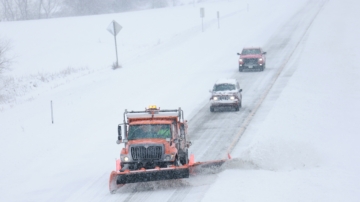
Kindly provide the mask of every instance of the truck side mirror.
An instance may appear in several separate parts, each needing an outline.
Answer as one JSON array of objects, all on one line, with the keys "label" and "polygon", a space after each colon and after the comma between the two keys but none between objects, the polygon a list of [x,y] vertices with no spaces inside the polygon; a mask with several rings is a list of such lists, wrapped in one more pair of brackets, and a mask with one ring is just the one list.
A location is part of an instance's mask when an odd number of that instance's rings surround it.
[{"label": "truck side mirror", "polygon": [[239,92],[242,92],[242,89],[240,89]]},{"label": "truck side mirror", "polygon": [[266,54],[268,52],[263,52],[263,54]]},{"label": "truck side mirror", "polygon": [[239,53],[237,53],[237,55],[242,55]]},{"label": "truck side mirror", "polygon": [[183,123],[181,123],[180,126],[180,139],[183,140],[185,139],[185,127]]},{"label": "truck side mirror", "polygon": [[122,141],[120,140],[122,140],[121,127],[122,126],[118,125],[118,140]]}]

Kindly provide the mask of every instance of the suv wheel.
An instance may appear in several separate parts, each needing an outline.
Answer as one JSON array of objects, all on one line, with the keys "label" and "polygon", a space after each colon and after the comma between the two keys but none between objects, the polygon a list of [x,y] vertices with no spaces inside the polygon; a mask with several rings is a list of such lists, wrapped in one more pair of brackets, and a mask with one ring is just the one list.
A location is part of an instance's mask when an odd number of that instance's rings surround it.
[{"label": "suv wheel", "polygon": [[237,106],[239,105],[235,106],[235,111],[239,111],[239,106]]}]

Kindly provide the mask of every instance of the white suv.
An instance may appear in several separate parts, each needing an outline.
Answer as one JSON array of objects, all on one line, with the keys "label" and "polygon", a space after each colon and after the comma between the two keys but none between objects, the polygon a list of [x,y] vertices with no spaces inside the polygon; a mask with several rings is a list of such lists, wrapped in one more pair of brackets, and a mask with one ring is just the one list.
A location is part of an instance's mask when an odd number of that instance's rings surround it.
[{"label": "white suv", "polygon": [[226,108],[230,107],[235,109],[235,111],[239,111],[239,107],[240,109],[242,105],[242,96],[240,86],[236,79],[220,79],[215,83],[213,89],[209,91],[212,93],[210,100],[211,104],[210,108],[210,112],[214,112],[215,108]]}]

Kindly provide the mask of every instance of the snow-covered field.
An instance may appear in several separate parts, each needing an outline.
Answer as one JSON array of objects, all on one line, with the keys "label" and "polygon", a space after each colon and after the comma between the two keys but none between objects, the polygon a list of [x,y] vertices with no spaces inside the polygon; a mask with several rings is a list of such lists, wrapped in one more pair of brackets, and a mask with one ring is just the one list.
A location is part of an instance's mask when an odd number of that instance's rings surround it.
[{"label": "snow-covered field", "polygon": [[[359,145],[360,115],[360,71],[357,67],[360,30],[357,9],[360,5],[356,0],[305,1],[267,0],[246,1],[234,0],[193,4],[186,6],[104,15],[44,20],[0,23],[0,37],[10,40],[15,61],[11,70],[2,75],[0,85],[0,146],[1,150],[0,187],[1,201],[141,201],[219,201],[359,201],[360,173]],[[121,148],[115,144],[117,123],[121,122],[124,109],[143,109],[150,104],[156,104],[162,108],[175,108],[182,107],[191,127],[192,120],[208,102],[208,91],[217,79],[231,77],[241,74],[244,100],[257,101],[262,92],[255,89],[271,86],[271,77],[277,79],[249,124],[231,154],[242,161],[251,162],[252,166],[246,167],[233,163],[220,173],[196,178],[198,182],[183,180],[184,186],[158,183],[150,189],[137,186],[129,186],[119,193],[112,195],[108,192],[108,177]],[[273,61],[264,72],[244,73],[237,72],[237,53],[245,46],[268,46],[268,61]],[[118,38],[119,61],[123,67],[112,71],[111,66],[115,60],[114,39],[105,29],[113,19],[123,26]],[[293,20],[303,22],[291,36],[298,39],[293,45],[284,46],[278,36],[287,35],[286,23]],[[252,103],[244,103],[244,109],[237,113],[227,112],[210,116],[224,116],[228,114],[238,117],[256,109]],[[205,32],[201,32],[200,6],[205,8]],[[51,123],[50,100],[54,107],[54,124]],[[278,57],[281,47],[288,56],[284,58]],[[263,78],[262,82],[252,83],[249,78]],[[219,30],[216,17],[217,10],[221,17]],[[200,144],[202,140],[196,139],[193,146]],[[282,72],[277,78],[275,73],[282,68]],[[222,148],[218,153],[227,153]],[[222,139],[218,136],[209,139]],[[211,157],[203,155],[204,160]]]}]

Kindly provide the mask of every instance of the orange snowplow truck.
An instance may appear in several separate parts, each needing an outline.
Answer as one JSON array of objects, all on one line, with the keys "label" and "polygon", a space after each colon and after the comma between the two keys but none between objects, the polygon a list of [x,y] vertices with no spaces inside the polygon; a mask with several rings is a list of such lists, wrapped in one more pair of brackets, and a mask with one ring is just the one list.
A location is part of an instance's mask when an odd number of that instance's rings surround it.
[{"label": "orange snowplow truck", "polygon": [[162,110],[153,105],[143,111],[129,111],[125,110],[124,115],[124,122],[118,125],[118,144],[123,143],[125,144],[120,154],[120,159],[116,161],[116,171],[111,172],[109,186],[110,192],[114,192],[118,188],[124,184],[131,183],[153,181],[172,179],[189,178],[188,157],[188,149],[192,143],[187,140],[187,121],[184,121],[184,114],[181,108],[173,110]]}]

